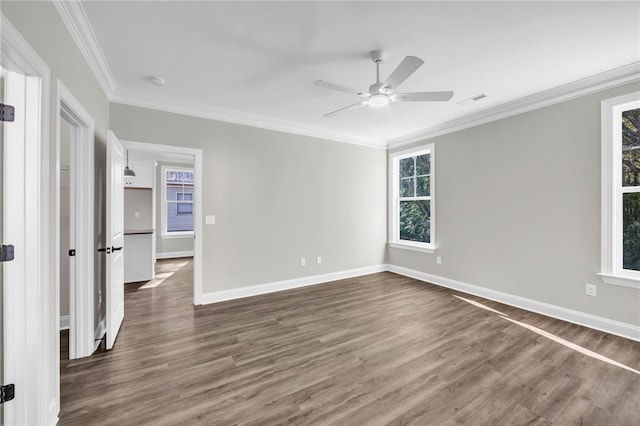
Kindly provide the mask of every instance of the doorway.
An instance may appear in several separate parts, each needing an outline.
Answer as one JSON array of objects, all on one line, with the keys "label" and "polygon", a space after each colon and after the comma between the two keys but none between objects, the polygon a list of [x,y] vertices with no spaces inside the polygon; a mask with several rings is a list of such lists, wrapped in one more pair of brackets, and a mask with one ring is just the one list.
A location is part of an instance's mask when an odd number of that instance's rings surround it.
[{"label": "doorway", "polygon": [[[56,322],[60,328],[68,328],[68,348],[69,360],[91,355],[95,349],[94,345],[96,325],[95,312],[100,312],[102,301],[99,284],[94,278],[95,249],[94,206],[94,120],[63,84],[59,80],[57,84],[56,123],[57,127],[56,150],[56,240],[59,245],[55,259],[56,279]],[[56,336],[58,358],[60,351],[60,332]]]},{"label": "doorway", "polygon": [[[157,170],[154,179],[155,183],[152,198],[154,217],[161,217],[162,201],[164,194],[162,186],[162,177],[163,169],[179,169],[178,164],[193,170],[193,205],[186,210],[193,211],[193,244],[187,247],[178,247],[173,249],[161,248],[154,244],[153,253],[154,260],[162,257],[163,251],[169,258],[188,254],[188,250],[192,250],[193,260],[193,305],[202,304],[202,240],[201,236],[202,228],[202,150],[199,149],[122,140],[122,144],[137,162],[151,162]],[[161,220],[153,220],[153,227],[159,235],[163,232],[163,225]],[[158,247],[162,253],[156,253]],[[129,213],[135,214],[137,209]],[[162,168],[162,164],[169,165]]]}]

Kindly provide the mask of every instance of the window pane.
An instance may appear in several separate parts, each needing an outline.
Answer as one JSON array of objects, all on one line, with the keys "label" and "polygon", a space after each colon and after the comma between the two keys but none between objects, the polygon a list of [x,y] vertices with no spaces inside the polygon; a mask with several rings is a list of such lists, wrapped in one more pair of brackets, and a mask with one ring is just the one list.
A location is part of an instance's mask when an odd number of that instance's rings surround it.
[{"label": "window pane", "polygon": [[425,175],[430,174],[430,155],[428,154],[424,154],[416,157],[416,174],[419,175]]},{"label": "window pane", "polygon": [[166,203],[167,219],[167,232],[193,231],[193,205],[190,203]]},{"label": "window pane", "polygon": [[193,199],[193,193],[189,192],[178,192],[177,195],[177,200],[181,201],[186,200],[192,201]]},{"label": "window pane", "polygon": [[414,176],[415,172],[415,164],[414,157],[409,157],[411,158],[407,158],[399,160],[399,171],[400,177],[410,177]]},{"label": "window pane", "polygon": [[622,114],[622,178],[623,186],[640,186],[640,109],[626,110]]},{"label": "window pane", "polygon": [[632,270],[640,270],[640,193],[625,193],[623,196],[623,269]]},{"label": "window pane", "polygon": [[413,176],[408,178],[401,178],[400,182],[399,195],[401,197],[414,197],[414,180]]},{"label": "window pane", "polygon": [[193,171],[183,170],[177,170],[167,169],[165,172],[165,179],[167,183],[193,183]]},{"label": "window pane", "polygon": [[430,200],[417,200],[415,201],[400,201],[399,222],[400,240],[404,240],[428,243],[430,243]]},{"label": "window pane", "polygon": [[418,176],[417,179],[417,191],[416,196],[429,196],[430,194],[430,176],[426,175],[428,176]]}]

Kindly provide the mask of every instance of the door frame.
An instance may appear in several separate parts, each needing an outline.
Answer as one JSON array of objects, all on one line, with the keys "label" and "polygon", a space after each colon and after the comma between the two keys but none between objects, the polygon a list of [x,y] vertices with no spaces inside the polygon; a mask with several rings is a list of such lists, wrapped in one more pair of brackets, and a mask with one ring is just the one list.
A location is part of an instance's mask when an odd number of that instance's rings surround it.
[{"label": "door frame", "polygon": [[10,293],[4,300],[3,314],[13,322],[21,324],[19,331],[7,328],[6,320],[3,347],[5,380],[7,371],[11,371],[20,385],[16,387],[16,399],[0,406],[5,415],[4,421],[8,424],[56,424],[59,411],[59,387],[54,374],[59,367],[53,363],[56,358],[55,336],[59,327],[57,319],[53,321],[55,313],[52,274],[52,254],[58,250],[52,237],[52,212],[49,194],[53,187],[50,175],[51,158],[49,149],[50,119],[50,71],[47,65],[4,15],[0,14],[0,65],[10,71],[16,71],[28,76],[38,84],[38,99],[30,115],[38,125],[29,128],[34,134],[26,140],[23,157],[25,194],[24,247],[29,253],[25,258],[25,266],[20,278],[23,291]]},{"label": "door frame", "polygon": [[[55,238],[59,248],[60,234],[60,120],[64,118],[74,129],[70,150],[70,164],[71,168],[70,191],[72,198],[71,214],[74,219],[72,233],[75,241],[69,241],[76,252],[73,268],[70,272],[70,278],[69,329],[69,358],[74,359],[92,355],[94,348],[95,321],[94,316],[94,289],[95,285],[94,264],[95,246],[94,213],[94,176],[95,172],[94,157],[94,144],[95,122],[91,116],[60,80],[57,79],[55,111],[55,186]],[[61,253],[57,249],[53,260],[55,275],[56,319],[60,317],[60,257],[69,255]],[[56,333],[56,341],[59,348],[59,333]],[[59,382],[59,368],[57,374]]]},{"label": "door frame", "polygon": [[201,149],[169,145],[148,143],[128,140],[121,140],[122,145],[128,150],[149,152],[154,153],[163,153],[189,155],[194,157],[194,162],[193,166],[194,170],[195,187],[194,202],[194,234],[193,281],[193,305],[199,305],[203,303],[202,290],[202,258],[203,248],[202,243],[203,239],[202,190],[202,159],[203,155]]}]

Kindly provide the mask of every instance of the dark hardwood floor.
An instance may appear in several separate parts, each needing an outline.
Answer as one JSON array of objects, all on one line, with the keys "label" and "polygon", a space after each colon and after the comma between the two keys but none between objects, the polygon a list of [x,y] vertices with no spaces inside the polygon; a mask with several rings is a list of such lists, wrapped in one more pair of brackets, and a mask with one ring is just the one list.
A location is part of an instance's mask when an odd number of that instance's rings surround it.
[{"label": "dark hardwood floor", "polygon": [[[640,373],[640,348],[639,343],[389,273],[381,273],[326,284],[194,308],[192,304],[192,263],[187,264],[155,287],[143,288],[143,283],[126,285],[125,320],[113,350],[84,359],[61,362],[61,425],[261,425],[294,424],[378,425],[389,424],[441,425],[467,424],[472,425],[640,425]],[[556,341],[509,319],[543,330],[563,340]],[[622,364],[625,368],[592,357],[594,352]],[[493,312],[455,296],[479,303],[504,314]],[[591,352],[583,353],[567,346],[567,342]]]}]

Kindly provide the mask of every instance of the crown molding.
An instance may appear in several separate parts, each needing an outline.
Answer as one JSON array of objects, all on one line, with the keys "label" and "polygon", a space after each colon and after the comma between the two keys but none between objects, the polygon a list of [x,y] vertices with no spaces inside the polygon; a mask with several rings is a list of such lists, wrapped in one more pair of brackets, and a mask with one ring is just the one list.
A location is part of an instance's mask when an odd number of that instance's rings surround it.
[{"label": "crown molding", "polygon": [[83,8],[79,1],[70,1],[54,0],[52,1],[65,25],[81,52],[94,75],[109,101],[110,100],[117,86],[112,73]]},{"label": "crown molding", "polygon": [[108,99],[112,102],[203,118],[325,139],[382,149],[393,149],[439,136],[527,112],[628,83],[640,81],[640,62],[636,62],[560,86],[435,125],[389,140],[370,139],[308,126],[295,122],[187,100],[118,87],[83,8],[79,1],[52,0],[54,5]]},{"label": "crown molding", "polygon": [[438,124],[388,141],[388,149],[393,149],[439,136],[523,113],[573,99],[603,90],[629,83],[640,81],[640,62],[635,62],[624,66],[531,95],[455,119]]},{"label": "crown molding", "polygon": [[277,131],[330,140],[364,146],[371,148],[386,149],[386,140],[374,140],[337,132],[331,132],[326,130],[303,125],[292,121],[211,105],[133,89],[117,88],[112,96],[111,102],[151,109],[167,112],[243,125]]}]

